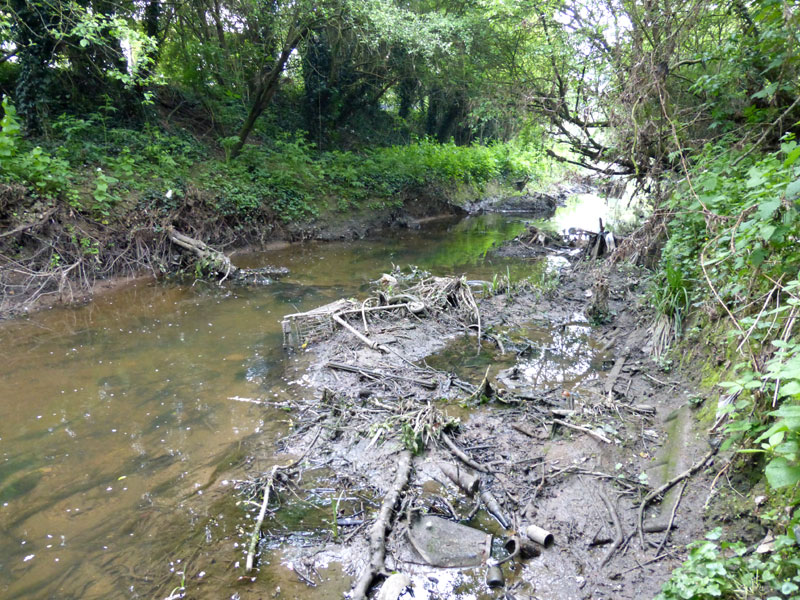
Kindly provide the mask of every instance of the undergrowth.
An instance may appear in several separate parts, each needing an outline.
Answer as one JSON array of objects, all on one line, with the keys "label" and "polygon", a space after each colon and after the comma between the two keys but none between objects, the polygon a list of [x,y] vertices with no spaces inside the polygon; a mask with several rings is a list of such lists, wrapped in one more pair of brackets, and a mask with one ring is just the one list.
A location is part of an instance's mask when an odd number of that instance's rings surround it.
[{"label": "undergrowth", "polygon": [[45,136],[34,143],[24,138],[12,103],[3,99],[4,116],[0,133],[0,180],[24,184],[34,196],[49,202],[63,201],[73,208],[104,223],[143,203],[130,200],[138,198],[158,199],[161,205],[180,206],[187,184],[213,198],[213,207],[222,215],[245,223],[268,213],[284,223],[307,221],[330,207],[343,211],[361,208],[393,207],[403,203],[403,193],[412,194],[426,187],[447,188],[465,184],[481,191],[491,181],[512,183],[521,179],[541,181],[551,169],[544,152],[512,143],[464,146],[422,139],[408,145],[381,147],[359,151],[318,151],[302,132],[281,134],[259,146],[248,145],[237,159],[231,161],[224,138],[219,148],[200,142],[184,132],[171,133],[149,123],[135,130],[112,125],[113,106],[82,117],[63,115],[54,120]]},{"label": "undergrowth", "polygon": [[672,215],[659,271],[654,277],[650,298],[657,311],[680,333],[688,318],[694,321],[693,331],[701,331],[720,318],[727,324],[727,373],[723,378],[715,420],[726,438],[722,448],[759,456],[769,491],[769,527],[777,536],[773,547],[763,554],[753,554],[742,544],[707,540],[691,545],[688,560],[673,575],[658,598],[798,598],[800,554],[794,529],[800,525],[800,512],[794,509],[800,501],[800,348],[798,337],[800,309],[800,148],[791,133],[784,136],[779,151],[760,154],[739,150],[725,143],[703,149],[689,178],[676,189],[670,204]]}]

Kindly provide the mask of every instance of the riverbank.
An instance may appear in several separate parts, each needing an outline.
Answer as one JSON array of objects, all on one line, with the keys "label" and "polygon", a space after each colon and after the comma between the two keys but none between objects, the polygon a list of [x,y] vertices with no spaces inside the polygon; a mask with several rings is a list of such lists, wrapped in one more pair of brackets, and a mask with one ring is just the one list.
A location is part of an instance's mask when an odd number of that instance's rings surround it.
[{"label": "riverbank", "polygon": [[[172,228],[224,252],[251,247],[256,248],[275,241],[358,239],[386,228],[414,227],[431,216],[476,210],[487,198],[526,197],[522,191],[550,187],[560,171],[536,152],[507,145],[462,147],[427,142],[361,152],[317,152],[301,139],[277,141],[270,147],[254,147],[234,163],[213,154],[214,149],[184,136],[113,129],[100,139],[63,141],[62,151],[75,145],[76,156],[103,156],[125,140],[123,154],[112,160],[107,157],[76,165],[53,161],[51,172],[26,171],[0,188],[0,286],[3,290],[0,319],[46,306],[84,301],[92,297],[96,282],[145,274],[160,277],[187,269],[203,277],[205,273],[169,242],[168,230]],[[545,196],[533,191],[528,203],[541,204]],[[33,156],[50,156],[40,147],[26,151]]]},{"label": "riverbank", "polygon": [[[264,488],[270,489],[259,555],[263,564],[241,597],[257,597],[265,581],[278,581],[286,597],[325,598],[348,590],[368,572],[375,553],[373,526],[382,499],[392,492],[402,497],[386,527],[386,570],[406,575],[415,597],[496,597],[485,585],[487,555],[457,570],[441,568],[448,559],[419,554],[415,521],[423,514],[448,519],[470,529],[495,536],[494,560],[510,557],[501,545],[526,542],[521,532],[532,523],[548,530],[555,540],[524,558],[512,555],[504,565],[505,589],[516,597],[561,598],[638,598],[655,596],[685,555],[684,547],[716,523],[703,507],[714,502],[714,474],[719,468],[716,450],[695,427],[691,400],[698,392],[695,384],[680,375],[663,373],[650,356],[649,309],[638,303],[646,276],[633,268],[606,272],[607,315],[604,323],[589,323],[598,276],[583,263],[562,268],[557,282],[541,280],[535,285],[497,281],[476,292],[478,319],[460,280],[396,273],[395,294],[422,299],[425,315],[403,316],[403,307],[381,316],[369,306],[365,328],[357,306],[350,325],[370,337],[361,340],[351,329],[339,328],[331,337],[295,339],[303,349],[289,377],[306,387],[305,399],[289,403],[296,429],[278,445],[285,458],[270,449],[255,461],[288,466],[255,477],[241,488],[258,500]],[[481,494],[453,483],[444,464],[477,481]],[[397,484],[395,466],[407,450],[412,452],[409,480]],[[290,319],[292,332],[303,315]],[[440,306],[435,298],[453,298]],[[345,578],[330,575],[341,568]],[[479,351],[477,333],[485,337]],[[247,560],[245,543],[240,564]]]}]

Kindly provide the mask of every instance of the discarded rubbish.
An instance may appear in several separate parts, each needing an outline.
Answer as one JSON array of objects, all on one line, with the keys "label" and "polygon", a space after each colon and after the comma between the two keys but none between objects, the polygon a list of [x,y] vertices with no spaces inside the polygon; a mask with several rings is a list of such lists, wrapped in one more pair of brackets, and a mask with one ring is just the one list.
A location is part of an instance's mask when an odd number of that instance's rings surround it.
[{"label": "discarded rubbish", "polygon": [[488,567],[486,575],[486,583],[489,588],[497,588],[505,586],[505,580],[502,568],[498,565],[492,565]]},{"label": "discarded rubbish", "polygon": [[527,560],[533,558],[538,557],[541,553],[538,545],[525,537],[521,538],[515,536],[507,539],[503,546],[510,555],[518,554],[522,558]]},{"label": "discarded rubbish", "polygon": [[477,566],[485,563],[490,556],[492,536],[479,530],[438,517],[430,515],[424,515],[414,519],[408,531],[408,538],[412,546],[428,564],[438,567],[464,567]]},{"label": "discarded rubbish", "polygon": [[450,479],[466,494],[471,497],[477,492],[480,484],[480,478],[462,467],[446,463],[440,463],[438,466],[442,472]]},{"label": "discarded rubbish", "polygon": [[525,535],[531,540],[545,547],[549,547],[554,541],[553,535],[548,531],[535,525],[529,525],[524,530]]},{"label": "discarded rubbish", "polygon": [[388,577],[384,583],[383,583],[377,596],[377,600],[397,600],[407,589],[411,584],[411,580],[408,575],[401,573],[395,573]]},{"label": "discarded rubbish", "polygon": [[354,318],[353,324],[360,320],[366,325],[368,313],[376,318],[382,315],[396,319],[410,313],[418,315],[429,310],[440,313],[446,312],[468,323],[477,322],[480,330],[480,314],[474,296],[463,278],[431,277],[417,283],[400,294],[388,296],[382,292],[361,302],[353,300],[342,299],[306,312],[286,315],[281,322],[285,347],[304,347],[303,345],[329,337],[339,326],[346,329],[369,347],[380,349],[378,344],[358,331],[346,318]]},{"label": "discarded rubbish", "polygon": [[480,497],[486,507],[487,511],[494,517],[503,528],[508,529],[511,522],[509,517],[505,513],[496,498],[487,489],[481,492]]}]

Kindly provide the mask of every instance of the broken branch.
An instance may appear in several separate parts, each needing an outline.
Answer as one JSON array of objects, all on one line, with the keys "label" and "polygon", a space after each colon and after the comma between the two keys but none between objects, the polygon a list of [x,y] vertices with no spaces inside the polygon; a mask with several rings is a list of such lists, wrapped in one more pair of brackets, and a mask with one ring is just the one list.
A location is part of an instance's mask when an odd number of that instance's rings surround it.
[{"label": "broken branch", "polygon": [[406,450],[399,455],[396,477],[392,487],[384,498],[378,518],[371,528],[369,545],[371,556],[369,565],[359,578],[351,593],[351,600],[364,600],[371,584],[376,576],[383,574],[385,563],[385,539],[387,531],[390,527],[390,520],[396,504],[402,491],[408,483],[411,470],[411,453]]}]

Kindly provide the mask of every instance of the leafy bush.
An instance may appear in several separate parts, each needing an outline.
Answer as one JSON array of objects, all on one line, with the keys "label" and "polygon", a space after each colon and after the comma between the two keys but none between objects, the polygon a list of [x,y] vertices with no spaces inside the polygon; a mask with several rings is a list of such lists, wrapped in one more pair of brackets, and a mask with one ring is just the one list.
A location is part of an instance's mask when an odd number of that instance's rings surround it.
[{"label": "leafy bush", "polygon": [[800,550],[792,536],[778,536],[775,540],[772,553],[748,555],[747,546],[741,542],[718,542],[722,531],[716,528],[706,536],[706,540],[697,541],[690,545],[689,556],[682,566],[678,567],[655,600],[707,600],[725,598],[757,598],[800,600]]},{"label": "leafy bush", "polygon": [[32,192],[44,198],[53,199],[61,195],[72,197],[71,186],[72,173],[67,162],[60,158],[53,157],[38,146],[29,148],[22,138],[20,125],[15,108],[6,96],[1,102],[4,114],[0,124],[0,175],[3,179],[17,181],[29,186]]}]

